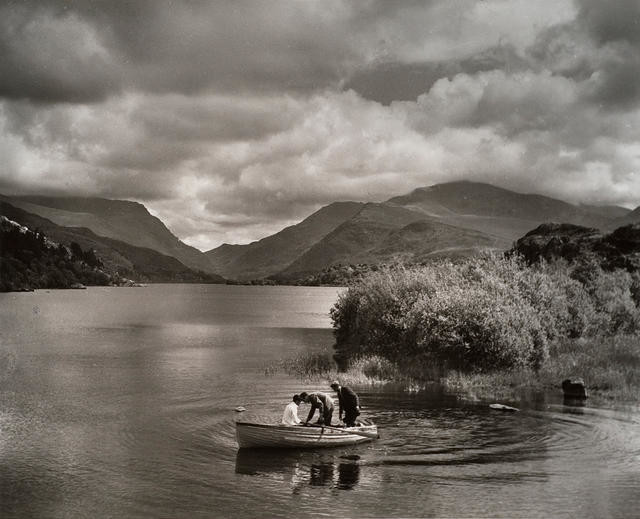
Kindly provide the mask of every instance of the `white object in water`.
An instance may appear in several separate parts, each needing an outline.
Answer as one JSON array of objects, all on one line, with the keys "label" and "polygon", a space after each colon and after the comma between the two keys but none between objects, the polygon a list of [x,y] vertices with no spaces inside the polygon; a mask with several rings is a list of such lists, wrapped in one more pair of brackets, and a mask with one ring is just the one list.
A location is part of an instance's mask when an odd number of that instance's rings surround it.
[{"label": "white object in water", "polygon": [[517,408],[501,404],[495,403],[489,406],[491,409],[503,411],[508,412],[516,412],[520,410]]}]

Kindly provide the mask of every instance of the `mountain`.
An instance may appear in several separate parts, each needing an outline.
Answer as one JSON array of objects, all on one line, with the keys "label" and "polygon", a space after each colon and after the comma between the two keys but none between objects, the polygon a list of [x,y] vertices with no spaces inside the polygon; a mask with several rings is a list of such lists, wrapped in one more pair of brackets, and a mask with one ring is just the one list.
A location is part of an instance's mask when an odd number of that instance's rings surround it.
[{"label": "mountain", "polygon": [[60,226],[71,228],[87,228],[97,235],[127,243],[134,246],[152,249],[167,256],[172,256],[188,267],[210,273],[214,272],[207,258],[201,251],[185,244],[172,234],[158,218],[151,215],[143,205],[136,202],[95,198],[33,196],[10,197],[0,195],[0,199],[29,213],[43,217]]},{"label": "mountain", "polygon": [[484,249],[507,250],[516,239],[545,222],[560,222],[599,228],[605,228],[618,219],[628,217],[629,209],[615,206],[575,205],[546,196],[520,193],[483,183],[460,181],[419,188],[406,195],[394,197],[385,202],[368,204],[345,202],[324,207],[300,223],[259,241],[246,245],[223,245],[206,253],[214,269],[227,277],[245,280],[268,277],[287,282],[308,277],[333,265],[366,263],[375,264],[401,261],[410,262],[422,261],[437,256],[455,256],[475,254]]},{"label": "mountain", "polygon": [[613,220],[609,226],[609,228],[616,228],[627,225],[632,224],[640,223],[640,206],[635,209],[620,217]]},{"label": "mountain", "polygon": [[425,260],[436,255],[466,255],[474,253],[480,249],[505,247],[507,243],[496,237],[480,232],[448,225],[427,217],[422,213],[384,203],[371,203],[365,205],[361,211],[351,219],[340,225],[284,270],[276,275],[276,279],[285,280],[303,277],[336,264],[375,264],[395,262],[416,262]]},{"label": "mountain", "polygon": [[288,227],[277,233],[261,240],[245,245],[234,245],[224,244],[217,248],[205,253],[209,260],[211,267],[225,277],[244,280],[257,279],[265,277],[283,270],[339,225],[353,217],[360,211],[365,204],[354,202],[335,202],[317,211],[298,224]]},{"label": "mountain", "polygon": [[[576,205],[542,195],[519,193],[484,183],[461,181],[424,187],[380,203],[336,202],[322,208],[300,222],[253,243],[242,245],[225,244],[204,253],[183,243],[139,203],[95,198],[1,197],[7,202],[60,227],[54,230],[57,235],[97,250],[113,268],[126,268],[152,276],[154,268],[169,261],[155,256],[151,251],[170,257],[187,267],[241,281],[269,278],[289,282],[308,278],[333,266],[403,262],[421,262],[433,257],[471,255],[485,249],[506,250],[519,238],[544,223],[563,223],[604,230],[640,220],[640,207],[634,211],[615,206]],[[168,270],[158,275],[164,276],[177,271],[179,265],[167,265]]]},{"label": "mountain", "polygon": [[100,259],[106,272],[145,282],[192,282],[225,283],[223,277],[190,269],[173,257],[162,254],[149,248],[139,247],[114,239],[99,236],[89,229],[81,227],[66,227],[58,225],[47,219],[14,206],[6,202],[0,201],[0,214],[32,230],[42,231],[49,239],[68,246],[72,243],[77,243],[82,249],[95,251],[96,256]]},{"label": "mountain", "polygon": [[605,228],[614,220],[629,211],[624,208],[613,206],[579,206],[541,195],[519,193],[487,184],[467,181],[461,181],[435,185],[430,187],[416,189],[410,194],[392,198],[386,203],[418,211],[438,219],[443,223],[484,232],[512,241],[544,222],[569,223],[588,227]]},{"label": "mountain", "polygon": [[[610,220],[622,219],[632,211],[625,207],[607,205],[603,206],[599,206],[583,204],[578,207],[581,207],[592,213],[596,214]],[[640,219],[640,213],[639,211],[638,219]]]}]

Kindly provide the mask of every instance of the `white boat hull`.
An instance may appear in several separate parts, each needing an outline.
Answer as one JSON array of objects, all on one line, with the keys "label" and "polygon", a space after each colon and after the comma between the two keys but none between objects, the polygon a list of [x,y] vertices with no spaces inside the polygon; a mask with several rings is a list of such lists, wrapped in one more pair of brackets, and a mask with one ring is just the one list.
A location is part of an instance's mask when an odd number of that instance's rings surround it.
[{"label": "white boat hull", "polygon": [[[372,441],[377,435],[377,425],[368,425],[338,430],[312,426],[305,427],[301,426],[276,425],[258,424],[242,422],[236,422],[236,439],[240,448],[309,448],[332,447],[358,444],[363,442]],[[368,434],[369,437],[356,434],[352,431],[358,431]]]}]

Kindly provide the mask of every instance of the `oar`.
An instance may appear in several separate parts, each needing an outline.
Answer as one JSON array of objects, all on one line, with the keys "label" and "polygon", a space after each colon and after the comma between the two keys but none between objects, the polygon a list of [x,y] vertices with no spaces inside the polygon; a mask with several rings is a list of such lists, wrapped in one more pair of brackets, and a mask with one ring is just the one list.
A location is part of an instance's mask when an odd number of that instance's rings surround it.
[{"label": "oar", "polygon": [[320,427],[339,432],[347,434],[353,434],[369,438],[376,439],[380,436],[376,433],[364,431],[352,430],[346,430],[342,428],[335,427],[323,425],[320,425]]}]

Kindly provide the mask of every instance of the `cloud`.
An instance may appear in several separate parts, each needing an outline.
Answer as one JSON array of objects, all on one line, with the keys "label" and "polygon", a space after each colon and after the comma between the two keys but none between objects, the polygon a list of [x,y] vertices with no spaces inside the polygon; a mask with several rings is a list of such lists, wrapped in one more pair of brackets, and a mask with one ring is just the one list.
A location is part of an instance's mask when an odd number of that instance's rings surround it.
[{"label": "cloud", "polygon": [[636,142],[640,120],[640,69],[637,3],[624,0],[612,6],[593,1],[482,1],[348,2],[339,0],[294,2],[62,2],[4,2],[0,7],[0,152],[3,157],[0,192],[86,195],[140,200],[184,240],[206,250],[222,242],[247,242],[282,229],[334,200],[379,201],[430,184],[467,178],[526,192],[537,192],[577,202],[640,205],[640,151]]},{"label": "cloud", "polygon": [[306,91],[337,84],[344,68],[361,54],[346,35],[348,22],[353,13],[339,1],[313,2],[173,2],[162,0],[133,2],[9,2],[0,7],[0,47],[3,57],[0,71],[3,78],[0,95],[43,102],[98,102],[124,91],[194,94],[205,92],[235,92]]},{"label": "cloud", "polygon": [[119,89],[117,68],[108,51],[102,44],[98,33],[75,13],[65,15],[48,8],[44,4],[40,7],[20,2],[9,2],[0,7],[0,70],[0,97],[30,99],[35,101],[52,103],[61,101],[80,102],[100,100]]},{"label": "cloud", "polygon": [[578,0],[579,10],[578,20],[596,39],[600,45],[618,41],[625,41],[636,45],[640,44],[640,4],[634,0],[620,0],[610,3],[604,3],[597,0]]},{"label": "cloud", "polygon": [[640,4],[634,0],[621,0],[620,2],[606,3],[589,0],[580,0],[577,4],[579,8],[576,18],[568,23],[558,24],[541,32],[536,41],[529,50],[530,56],[555,73],[583,81],[582,97],[586,104],[603,105],[619,111],[637,107],[640,102],[640,50]]}]

